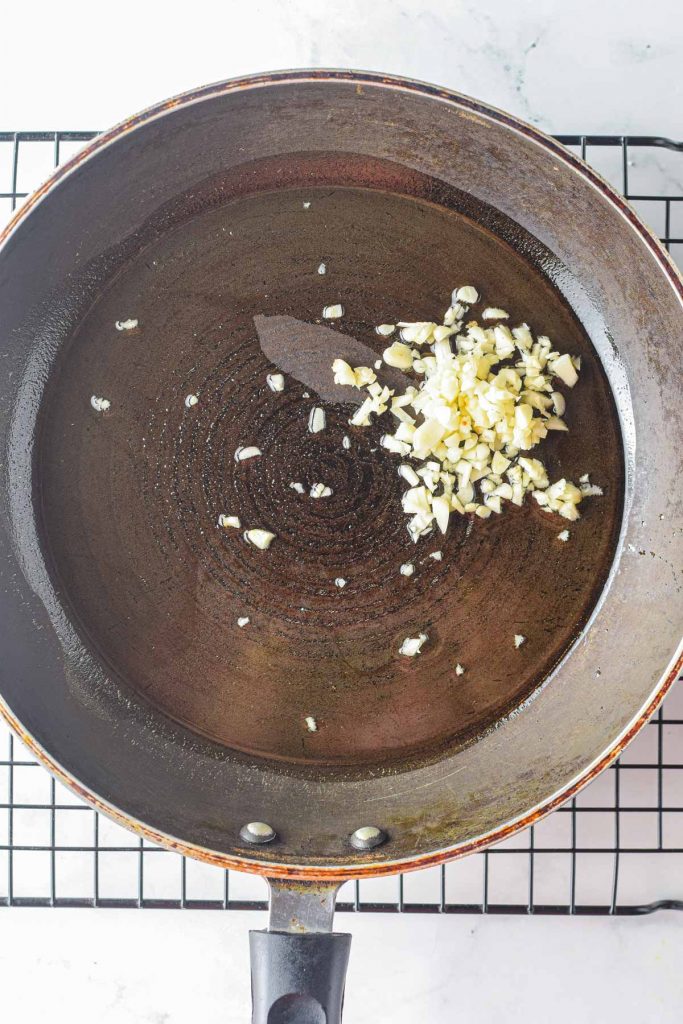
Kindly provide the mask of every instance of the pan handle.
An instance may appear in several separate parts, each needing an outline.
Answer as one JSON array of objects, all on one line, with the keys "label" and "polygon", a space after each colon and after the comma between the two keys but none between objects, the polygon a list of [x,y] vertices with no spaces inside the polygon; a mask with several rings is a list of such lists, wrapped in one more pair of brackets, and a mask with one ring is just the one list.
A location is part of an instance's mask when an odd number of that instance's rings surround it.
[{"label": "pan handle", "polygon": [[340,1024],[351,935],[331,932],[335,901],[339,884],[318,882],[283,882],[270,880],[270,915],[268,931],[250,931],[252,999],[252,1024]]}]

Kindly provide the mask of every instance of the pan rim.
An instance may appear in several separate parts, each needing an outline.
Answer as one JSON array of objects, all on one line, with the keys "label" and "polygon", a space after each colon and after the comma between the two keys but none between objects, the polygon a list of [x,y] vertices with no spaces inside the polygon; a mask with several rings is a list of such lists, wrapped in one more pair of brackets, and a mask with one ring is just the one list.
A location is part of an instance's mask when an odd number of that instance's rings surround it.
[{"label": "pan rim", "polygon": [[[595,189],[628,223],[648,249],[683,304],[683,279],[668,253],[630,205],[604,178],[568,149],[538,129],[494,107],[446,88],[402,77],[373,72],[338,69],[303,69],[242,76],[194,89],[154,105],[95,138],[61,167],[20,207],[0,234],[0,251],[30,212],[67,176],[100,151],[140,125],[156,120],[178,108],[245,89],[307,82],[347,82],[362,86],[377,86],[424,95],[465,109],[474,120],[480,115],[522,135],[564,163],[575,174]],[[95,808],[152,842],[216,865],[272,877],[308,879],[345,879],[388,874],[436,865],[482,849],[511,836],[539,820],[574,795],[618,757],[660,705],[683,666],[682,645],[639,712],[603,753],[561,788],[517,818],[475,838],[437,851],[391,861],[318,866],[277,864],[224,853],[155,830],[105,801],[60,766],[20,723],[0,696],[0,713],[37,758],[55,776]]]},{"label": "pan rim", "polygon": [[596,759],[564,787],[520,816],[492,830],[465,842],[417,856],[390,861],[316,866],[259,861],[246,857],[239,857],[193,843],[152,828],[100,797],[63,768],[17,720],[4,700],[0,696],[0,713],[7,723],[46,769],[78,796],[107,817],[151,842],[173,851],[216,866],[275,879],[344,881],[403,873],[440,865],[486,849],[513,836],[543,819],[564,803],[573,798],[598,775],[612,764],[657,711],[669,690],[683,669],[683,640],[663,678],[650,699],[607,751]]}]

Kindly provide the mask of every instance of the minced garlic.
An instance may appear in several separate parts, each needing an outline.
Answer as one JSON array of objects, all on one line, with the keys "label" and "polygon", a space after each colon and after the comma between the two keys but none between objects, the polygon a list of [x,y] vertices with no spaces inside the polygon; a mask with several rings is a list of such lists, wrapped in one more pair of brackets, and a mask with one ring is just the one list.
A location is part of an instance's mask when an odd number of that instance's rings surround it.
[{"label": "minced garlic", "polygon": [[[355,368],[340,359],[332,363],[336,383],[365,389],[368,395],[349,420],[352,427],[368,427],[375,417],[390,411],[398,422],[395,432],[382,435],[381,445],[403,460],[398,471],[409,485],[402,498],[403,510],[410,517],[406,528],[414,542],[435,528],[446,534],[451,514],[473,514],[482,519],[501,513],[506,502],[521,506],[530,492],[541,508],[573,521],[579,517],[578,506],[584,496],[603,492],[583,479],[580,488],[565,478],[551,483],[542,462],[528,453],[552,431],[566,431],[564,394],[553,389],[556,378],[571,389],[577,382],[581,358],[555,352],[549,337],[533,335],[527,323],[511,328],[501,321],[509,318],[506,311],[494,306],[484,309],[483,319],[500,321],[486,327],[473,320],[465,322],[467,307],[479,301],[477,289],[470,285],[455,289],[443,323],[399,321],[400,341],[393,342],[384,352],[385,364],[415,373],[415,382],[401,394],[382,386],[368,368]],[[390,325],[380,325],[379,334],[389,333]],[[367,384],[361,371],[367,371],[373,377]]]},{"label": "minced garlic", "polygon": [[326,423],[326,418],[325,409],[314,405],[309,414],[308,425],[308,431],[311,433],[317,433],[325,429]]},{"label": "minced garlic", "polygon": [[404,640],[399,650],[399,653],[407,657],[414,657],[419,655],[424,644],[428,639],[427,635],[421,632],[416,638],[408,637]]},{"label": "minced garlic", "polygon": [[317,499],[331,496],[333,493],[332,489],[328,486],[322,483],[314,483],[311,487],[309,494],[311,498]]},{"label": "minced garlic", "polygon": [[270,546],[276,535],[273,533],[264,529],[256,528],[246,530],[243,535],[245,540],[250,544],[262,550],[266,550]]},{"label": "minced garlic", "polygon": [[238,516],[231,516],[223,514],[220,514],[218,518],[218,526],[222,528],[241,528],[241,522]]},{"label": "minced garlic", "polygon": [[235,461],[239,462],[248,460],[262,455],[261,449],[256,446],[240,446],[235,450],[234,457]]}]

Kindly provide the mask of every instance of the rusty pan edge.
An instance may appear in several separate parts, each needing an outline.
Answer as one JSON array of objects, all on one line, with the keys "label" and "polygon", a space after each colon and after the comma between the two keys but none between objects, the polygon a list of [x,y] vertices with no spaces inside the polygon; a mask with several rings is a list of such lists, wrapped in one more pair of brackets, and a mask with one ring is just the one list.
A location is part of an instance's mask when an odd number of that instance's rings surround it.
[{"label": "rusty pan edge", "polygon": [[[434,866],[478,851],[506,839],[538,821],[577,793],[615,760],[657,710],[683,667],[683,645],[643,708],[607,750],[564,787],[522,816],[504,824],[493,831],[459,845],[412,858],[390,862],[313,867],[306,865],[278,865],[225,854],[155,831],[97,796],[57,763],[24,728],[0,696],[0,713],[24,744],[53,775],[94,808],[146,839],[182,854],[219,866],[272,877],[299,879],[348,879],[384,875]],[[561,144],[535,127],[493,107],[449,89],[397,76],[351,70],[303,69],[259,74],[227,80],[189,91],[150,107],[95,138],[51,175],[16,212],[0,234],[0,250],[24,219],[65,177],[98,152],[141,124],[154,120],[182,105],[190,105],[213,96],[271,84],[329,80],[388,87],[418,93],[460,106],[497,122],[521,134],[559,159],[596,189],[628,222],[645,243],[679,298],[683,303],[683,277],[656,236],[642,221],[631,205],[601,175]]]}]

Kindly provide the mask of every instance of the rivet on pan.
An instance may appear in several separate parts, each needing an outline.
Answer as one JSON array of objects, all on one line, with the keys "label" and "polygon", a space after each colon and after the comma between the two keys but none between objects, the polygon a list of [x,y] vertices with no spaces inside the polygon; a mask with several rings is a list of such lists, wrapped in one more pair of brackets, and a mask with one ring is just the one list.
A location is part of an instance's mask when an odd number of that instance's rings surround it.
[{"label": "rivet on pan", "polygon": [[256,821],[244,825],[240,831],[240,836],[242,840],[248,843],[257,845],[269,843],[276,838],[276,833],[274,829],[266,823]]},{"label": "rivet on pan", "polygon": [[350,841],[352,846],[359,850],[370,850],[380,845],[386,841],[387,835],[383,830],[376,826],[365,826],[357,829],[350,837]]}]

